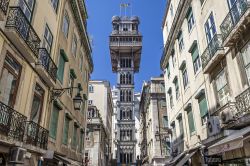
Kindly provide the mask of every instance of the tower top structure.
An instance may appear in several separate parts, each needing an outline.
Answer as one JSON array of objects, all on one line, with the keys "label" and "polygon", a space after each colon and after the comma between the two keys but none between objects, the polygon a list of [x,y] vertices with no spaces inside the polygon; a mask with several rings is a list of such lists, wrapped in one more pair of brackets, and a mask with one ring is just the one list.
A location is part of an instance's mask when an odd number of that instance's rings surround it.
[{"label": "tower top structure", "polygon": [[135,72],[139,72],[140,63],[142,46],[142,36],[140,32],[139,33],[139,28],[140,20],[138,16],[113,16],[112,19],[112,24],[113,28],[110,37],[110,43],[109,41],[111,59],[112,67],[112,71],[116,73],[119,68],[119,66],[118,62],[120,58],[125,57],[129,57],[132,59],[133,63],[133,68]]}]

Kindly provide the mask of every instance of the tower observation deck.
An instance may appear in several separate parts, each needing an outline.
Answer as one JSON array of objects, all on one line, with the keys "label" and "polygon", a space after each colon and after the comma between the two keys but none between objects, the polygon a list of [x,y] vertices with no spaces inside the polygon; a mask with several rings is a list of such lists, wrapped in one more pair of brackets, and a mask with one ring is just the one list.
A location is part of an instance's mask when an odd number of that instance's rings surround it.
[{"label": "tower observation deck", "polygon": [[135,138],[135,131],[134,96],[134,74],[139,72],[141,56],[142,44],[142,36],[139,31],[139,23],[140,25],[139,17],[135,16],[128,17],[126,16],[112,16],[112,24],[113,28],[109,40],[110,53],[112,66],[112,71],[117,74],[117,84],[118,94],[117,107],[116,109],[117,113],[116,136],[115,144],[117,151],[117,164],[131,164],[135,163],[136,157],[135,146],[137,142]]}]

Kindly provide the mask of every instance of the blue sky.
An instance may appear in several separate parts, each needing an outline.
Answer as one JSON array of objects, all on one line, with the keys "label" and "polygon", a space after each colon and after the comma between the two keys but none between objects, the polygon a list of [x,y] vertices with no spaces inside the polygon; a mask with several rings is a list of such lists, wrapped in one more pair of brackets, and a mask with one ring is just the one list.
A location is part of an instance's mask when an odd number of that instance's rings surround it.
[{"label": "blue sky", "polygon": [[153,76],[158,76],[162,73],[160,69],[160,58],[162,54],[163,46],[162,35],[162,31],[161,26],[165,8],[166,0],[128,0],[124,1],[120,0],[85,0],[88,12],[89,17],[88,22],[88,31],[89,35],[93,38],[93,48],[94,71],[91,76],[92,80],[109,80],[112,86],[116,84],[116,74],[112,72],[109,51],[108,41],[110,33],[112,29],[111,23],[111,19],[113,15],[120,15],[120,7],[119,7],[121,3],[130,3],[132,7],[132,15],[136,15],[140,17],[141,24],[140,25],[140,30],[143,36],[143,47],[142,51],[140,71],[135,76],[135,91],[140,92],[144,80],[147,81]]}]

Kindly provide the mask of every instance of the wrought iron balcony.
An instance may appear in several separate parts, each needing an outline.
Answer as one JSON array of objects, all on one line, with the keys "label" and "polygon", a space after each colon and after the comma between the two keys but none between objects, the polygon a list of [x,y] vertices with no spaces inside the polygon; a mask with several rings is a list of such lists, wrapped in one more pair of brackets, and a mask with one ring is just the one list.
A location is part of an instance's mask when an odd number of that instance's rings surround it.
[{"label": "wrought iron balcony", "polygon": [[236,99],[236,103],[238,110],[237,117],[241,117],[245,115],[245,114],[249,114],[250,112],[250,88],[249,88],[243,92],[234,99]]},{"label": "wrought iron balcony", "polygon": [[222,35],[220,34],[216,34],[209,43],[207,47],[201,56],[202,64],[204,72],[207,73],[216,63],[217,62],[221,59],[224,54],[224,49],[222,45]]},{"label": "wrought iron balcony", "polygon": [[38,58],[39,52],[40,40],[38,36],[20,7],[10,7],[8,17],[7,15],[6,28],[6,34],[15,45],[26,58],[30,63],[35,63],[37,58]]},{"label": "wrought iron balcony", "polygon": [[[53,60],[50,56],[48,52],[45,48],[40,48],[39,51],[39,56],[38,63],[36,63],[37,70],[38,72],[44,79],[48,84],[53,85],[53,82],[56,82],[57,72],[57,67]],[[52,80],[54,81],[51,81]]]},{"label": "wrought iron balcony", "polygon": [[9,2],[11,0],[0,0],[0,12],[1,10],[0,14],[0,18],[2,21],[7,13],[9,4]]},{"label": "wrought iron balcony", "polygon": [[27,121],[26,124],[25,142],[27,144],[29,144],[40,148],[46,150],[47,148],[48,143],[48,139],[49,131],[42,127],[36,123],[31,121]]},{"label": "wrought iron balcony", "polygon": [[[234,38],[233,35],[229,35],[232,33],[233,34],[234,29],[238,29],[239,28],[238,24],[243,24],[244,19],[247,21],[245,22],[249,22],[247,18],[248,16],[249,18],[250,11],[247,9],[250,9],[250,0],[236,0],[229,12],[223,21],[220,27],[222,33],[224,44],[225,46],[229,46],[231,42],[229,38]],[[237,35],[236,32],[235,34]],[[232,37],[229,37],[230,36]]]},{"label": "wrought iron balcony", "polygon": [[23,139],[25,128],[25,121],[28,118],[16,111],[10,107],[1,102],[0,103],[0,133],[11,139],[13,139],[19,141],[23,141]]}]

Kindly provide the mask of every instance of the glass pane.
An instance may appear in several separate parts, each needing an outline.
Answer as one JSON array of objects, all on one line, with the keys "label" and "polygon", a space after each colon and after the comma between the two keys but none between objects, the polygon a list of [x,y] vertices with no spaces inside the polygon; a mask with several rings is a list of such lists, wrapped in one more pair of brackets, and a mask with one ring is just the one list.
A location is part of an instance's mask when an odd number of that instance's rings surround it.
[{"label": "glass pane", "polygon": [[201,117],[205,117],[203,116],[207,115],[208,111],[207,102],[205,97],[203,97],[203,98],[199,100],[200,115]]},{"label": "glass pane", "polygon": [[217,91],[221,91],[219,90],[222,89],[226,84],[227,86],[227,81],[225,73],[225,71],[223,70],[217,75],[216,80],[216,85]]},{"label": "glass pane", "polygon": [[41,109],[42,102],[41,98],[35,95],[33,101],[32,105],[31,114],[30,120],[37,123],[39,122]]}]

